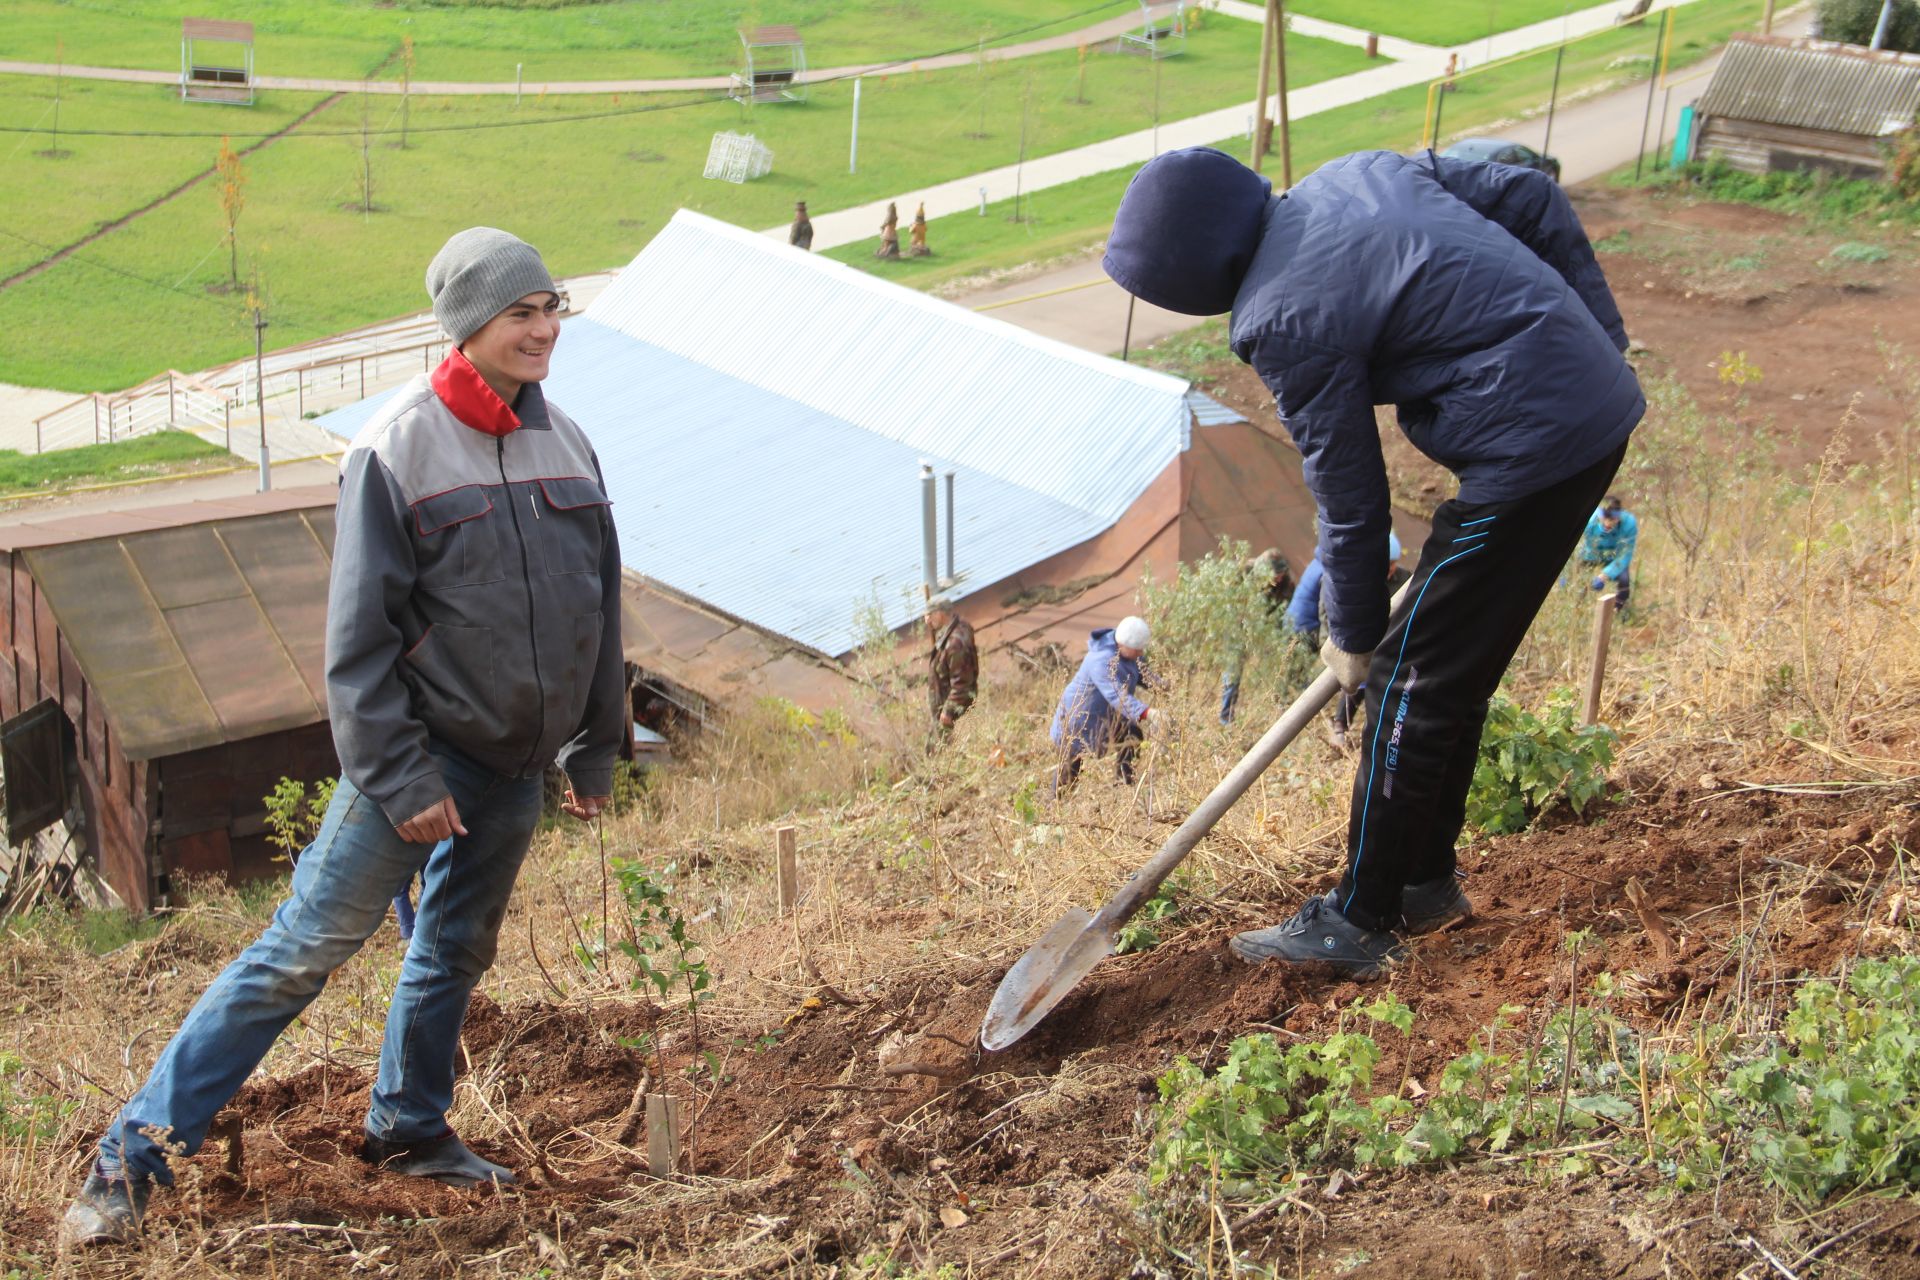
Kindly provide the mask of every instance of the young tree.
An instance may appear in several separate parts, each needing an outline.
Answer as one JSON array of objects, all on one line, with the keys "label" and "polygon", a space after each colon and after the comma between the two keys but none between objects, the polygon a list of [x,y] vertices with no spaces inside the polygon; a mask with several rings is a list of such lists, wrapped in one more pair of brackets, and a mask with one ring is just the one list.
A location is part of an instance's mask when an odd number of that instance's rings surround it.
[{"label": "young tree", "polygon": [[405,150],[408,145],[408,133],[411,79],[415,64],[415,54],[413,37],[408,33],[402,39],[402,70],[403,78],[401,112],[401,126],[399,148]]},{"label": "young tree", "polygon": [[371,121],[370,96],[363,87],[360,147],[361,163],[360,176],[361,198],[361,210],[364,215],[373,212],[373,181],[371,169]]},{"label": "young tree", "polygon": [[219,200],[226,227],[226,236],[229,246],[229,288],[238,288],[237,263],[237,223],[245,203],[245,188],[247,177],[240,155],[232,149],[228,138],[223,137],[216,162]]}]

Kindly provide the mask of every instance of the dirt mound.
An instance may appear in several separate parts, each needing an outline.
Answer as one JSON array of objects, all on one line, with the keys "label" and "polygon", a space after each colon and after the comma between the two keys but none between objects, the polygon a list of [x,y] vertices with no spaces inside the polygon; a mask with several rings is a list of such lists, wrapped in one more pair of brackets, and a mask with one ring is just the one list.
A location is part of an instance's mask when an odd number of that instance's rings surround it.
[{"label": "dirt mound", "polygon": [[[712,1066],[640,999],[501,1007],[477,998],[464,1035],[459,1108],[478,1098],[511,1137],[475,1148],[520,1172],[524,1185],[503,1194],[441,1187],[372,1170],[357,1154],[371,1072],[332,1063],[246,1087],[230,1109],[242,1133],[235,1174],[219,1140],[181,1170],[182,1195],[159,1197],[154,1211],[232,1233],[239,1258],[256,1223],[322,1224],[360,1252],[383,1244],[399,1275],[444,1274],[445,1266],[532,1240],[569,1258],[634,1251],[788,1266],[834,1261],[883,1222],[904,1254],[989,1266],[1025,1251],[1066,1207],[1109,1215],[1114,1230],[1084,1245],[1058,1273],[1095,1274],[1130,1257],[1124,1221],[1154,1079],[1180,1054],[1205,1062],[1253,1028],[1307,1036],[1328,1029],[1345,1003],[1374,989],[1300,970],[1239,965],[1222,945],[1234,930],[1266,922],[1202,904],[1200,920],[1149,952],[1107,961],[1030,1036],[1000,1055],[980,1055],[974,1038],[1003,966],[968,964],[940,977],[880,982],[872,999],[806,1003],[775,1043],[709,1037]],[[1859,795],[1798,796],[1719,784],[1678,788],[1603,818],[1469,850],[1463,860],[1478,916],[1457,930],[1421,941],[1391,984],[1418,1014],[1405,1071],[1419,1078],[1460,1052],[1503,1004],[1563,998],[1572,979],[1563,941],[1572,929],[1592,930],[1580,978],[1605,969],[1623,978],[1649,1022],[1676,1008],[1711,1014],[1715,1001],[1801,971],[1826,971],[1881,944],[1860,922],[1920,824],[1911,805],[1864,806]],[[1370,1258],[1392,1258],[1398,1276],[1650,1274],[1689,1237],[1621,1215],[1617,1179],[1574,1190],[1548,1210],[1529,1208],[1528,1186],[1487,1167],[1454,1178],[1353,1178],[1306,1234],[1276,1235],[1262,1247],[1314,1267],[1367,1274]],[[689,1181],[662,1183],[646,1177],[632,1102],[644,1075],[658,1083],[663,1053],[668,1088],[687,1102]],[[1627,882],[1637,879],[1679,943],[1670,955],[1628,898]],[[1890,1254],[1875,1275],[1920,1274],[1897,1256],[1900,1234],[1861,1232]],[[1693,1262],[1722,1274],[1754,1260],[1725,1253],[1725,1232]],[[302,1274],[303,1258],[281,1253],[279,1274]],[[1403,1070],[1390,1044],[1383,1073]]]}]

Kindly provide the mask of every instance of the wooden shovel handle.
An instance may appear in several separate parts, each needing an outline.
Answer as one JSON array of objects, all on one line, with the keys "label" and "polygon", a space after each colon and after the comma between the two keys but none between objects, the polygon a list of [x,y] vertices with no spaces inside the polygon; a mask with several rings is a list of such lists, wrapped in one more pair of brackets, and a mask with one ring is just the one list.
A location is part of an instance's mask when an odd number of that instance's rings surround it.
[{"label": "wooden shovel handle", "polygon": [[[1099,912],[1089,929],[1117,930],[1151,897],[1198,843],[1340,690],[1334,673],[1324,669],[1178,828],[1170,835],[1154,858],[1133,875]],[[1411,579],[1393,597],[1389,610],[1397,611],[1406,598]]]}]

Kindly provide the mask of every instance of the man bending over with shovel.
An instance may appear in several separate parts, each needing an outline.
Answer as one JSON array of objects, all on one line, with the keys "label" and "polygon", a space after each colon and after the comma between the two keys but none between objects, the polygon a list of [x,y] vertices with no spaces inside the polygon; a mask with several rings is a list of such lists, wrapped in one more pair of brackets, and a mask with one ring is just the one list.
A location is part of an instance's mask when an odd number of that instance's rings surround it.
[{"label": "man bending over with shovel", "polygon": [[[1271,389],[1321,513],[1323,659],[1348,693],[1363,689],[1366,711],[1350,813],[1346,867],[1338,887],[1281,924],[1234,937],[1231,949],[1244,960],[1318,961],[1367,976],[1403,953],[1395,932],[1422,933],[1466,919],[1472,910],[1455,877],[1455,853],[1488,701],[1612,478],[1645,407],[1618,310],[1575,211],[1550,176],[1511,166],[1379,151],[1336,159],[1278,197],[1266,179],[1216,149],[1189,148],[1158,156],[1133,179],[1117,214],[1103,266],[1120,286],[1147,302],[1191,316],[1232,312],[1230,344]],[[1390,618],[1385,566],[1390,496],[1373,406],[1395,403],[1401,428],[1416,447],[1460,476],[1460,495],[1440,505],[1403,602]]]},{"label": "man bending over with shovel", "polygon": [[342,774],[316,838],[298,858],[288,895],[264,933],[209,986],[100,1142],[91,1172],[65,1218],[65,1235],[76,1244],[127,1242],[137,1235],[153,1181],[171,1185],[170,1157],[194,1155],[214,1118],[293,1020],[378,928],[396,894],[422,876],[418,916],[390,1006],[364,1128],[363,1158],[385,1170],[461,1186],[514,1182],[512,1173],[469,1150],[447,1125],[461,1028],[472,988],[492,961],[509,896],[541,813],[544,770],[557,758],[573,782],[563,809],[585,821],[604,807],[627,713],[620,637],[620,557],[597,461],[585,434],[541,393],[559,328],[557,289],[534,247],[500,230],[473,227],[450,238],[426,271],[435,315],[456,346],[436,371],[405,386],[360,432],[343,460],[326,629],[326,693]]}]

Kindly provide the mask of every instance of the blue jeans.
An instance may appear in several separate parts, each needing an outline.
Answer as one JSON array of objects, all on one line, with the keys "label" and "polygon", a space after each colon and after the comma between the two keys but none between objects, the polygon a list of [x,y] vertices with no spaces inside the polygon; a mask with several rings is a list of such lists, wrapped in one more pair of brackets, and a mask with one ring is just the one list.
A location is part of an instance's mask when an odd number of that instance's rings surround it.
[{"label": "blue jeans", "polygon": [[227,967],[204,993],[99,1145],[102,1169],[172,1183],[166,1157],[196,1153],[213,1118],[265,1056],[277,1037],[378,928],[394,899],[417,873],[425,876],[416,925],[390,1007],[366,1125],[369,1134],[399,1144],[445,1135],[459,1034],[472,988],[493,960],[506,905],[542,809],[542,781],[497,776],[440,743],[429,744],[469,834],[435,845],[404,842],[378,806],[341,777],[317,836],[297,860],[289,895],[262,936]]}]

